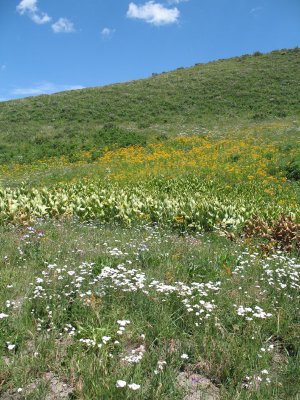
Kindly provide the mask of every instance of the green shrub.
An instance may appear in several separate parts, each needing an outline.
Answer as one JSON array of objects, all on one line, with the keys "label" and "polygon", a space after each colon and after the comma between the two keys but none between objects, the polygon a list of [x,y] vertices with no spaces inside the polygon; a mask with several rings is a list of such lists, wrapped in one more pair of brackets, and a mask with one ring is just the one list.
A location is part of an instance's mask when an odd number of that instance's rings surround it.
[{"label": "green shrub", "polygon": [[299,158],[288,162],[285,166],[284,170],[286,178],[290,180],[299,181],[300,181],[300,160]]},{"label": "green shrub", "polygon": [[289,180],[294,181],[300,181],[300,154],[293,157],[291,157],[288,155],[284,156],[284,151],[287,153],[293,149],[294,151],[295,147],[291,144],[285,146],[287,147],[281,149],[283,157],[279,163],[274,161],[270,162],[268,169],[268,171],[271,175],[275,176],[279,174],[283,175],[285,177]]}]

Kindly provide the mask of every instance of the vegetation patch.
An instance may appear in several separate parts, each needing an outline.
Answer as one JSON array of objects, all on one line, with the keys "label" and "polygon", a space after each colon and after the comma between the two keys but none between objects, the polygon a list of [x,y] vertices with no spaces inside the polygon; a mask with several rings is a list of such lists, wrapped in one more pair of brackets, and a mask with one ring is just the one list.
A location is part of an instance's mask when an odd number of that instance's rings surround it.
[{"label": "vegetation patch", "polygon": [[235,58],[154,76],[143,81],[9,102],[0,105],[0,399],[101,399],[180,400],[209,399],[239,400],[298,399],[300,395],[300,326],[299,322],[300,276],[299,249],[300,245],[299,130],[299,50],[295,49]]}]

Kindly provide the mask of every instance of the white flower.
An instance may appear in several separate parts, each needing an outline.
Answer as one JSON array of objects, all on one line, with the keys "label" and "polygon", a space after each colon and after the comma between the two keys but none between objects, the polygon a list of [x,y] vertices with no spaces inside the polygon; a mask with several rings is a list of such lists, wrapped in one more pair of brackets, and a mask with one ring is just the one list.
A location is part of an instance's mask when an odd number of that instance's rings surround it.
[{"label": "white flower", "polygon": [[8,317],[8,315],[4,313],[0,313],[0,319],[2,319]]},{"label": "white flower", "polygon": [[9,341],[7,344],[8,351],[9,349],[10,351],[14,349],[15,347],[15,345],[10,343]]},{"label": "white flower", "polygon": [[75,271],[69,271],[67,272],[69,276],[73,276],[75,273]]},{"label": "white flower", "polygon": [[163,371],[164,367],[168,364],[167,363],[166,361],[158,361],[157,364],[158,369],[154,370],[155,375],[156,374],[159,374],[160,371]]},{"label": "white flower", "polygon": [[130,321],[128,320],[117,320],[117,323],[122,327],[123,327],[130,323]]},{"label": "white flower", "polygon": [[127,381],[122,380],[118,380],[116,384],[117,389],[118,388],[122,388],[125,387],[127,383],[125,382]]},{"label": "white flower", "polygon": [[107,336],[103,336],[102,339],[103,343],[105,344],[112,338],[108,336]]},{"label": "white flower", "polygon": [[140,389],[140,385],[133,383],[131,384],[129,384],[128,387],[133,390],[135,391],[136,390]]},{"label": "white flower", "polygon": [[188,355],[184,353],[184,354],[181,355],[181,359],[187,359],[190,357]]}]

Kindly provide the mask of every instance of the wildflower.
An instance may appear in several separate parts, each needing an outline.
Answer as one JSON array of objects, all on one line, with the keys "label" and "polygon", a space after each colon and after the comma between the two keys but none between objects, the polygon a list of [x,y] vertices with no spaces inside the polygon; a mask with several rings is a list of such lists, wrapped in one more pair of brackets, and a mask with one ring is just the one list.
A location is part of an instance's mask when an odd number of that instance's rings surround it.
[{"label": "wildflower", "polygon": [[0,319],[7,318],[8,316],[8,315],[4,313],[0,313]]},{"label": "wildflower", "polygon": [[103,336],[102,339],[103,343],[105,344],[112,338],[108,336],[107,336]]},{"label": "wildflower", "polygon": [[168,364],[167,363],[166,361],[158,361],[157,366],[158,368],[154,370],[154,374],[157,374],[155,375],[159,374],[160,371],[163,371],[164,367]]},{"label": "wildflower", "polygon": [[189,358],[189,356],[188,355],[184,353],[184,354],[181,355],[181,359],[185,360]]},{"label": "wildflower", "polygon": [[132,353],[128,355],[121,359],[124,361],[131,363],[137,363],[142,360],[143,357],[145,352],[145,348],[142,344],[138,349],[135,349],[130,352]]},{"label": "wildflower", "polygon": [[125,327],[126,325],[130,323],[130,321],[128,320],[118,320],[117,322],[121,327]]},{"label": "wildflower", "polygon": [[125,382],[127,381],[122,380],[118,380],[116,384],[117,389],[118,388],[122,388],[125,387],[127,383]]},{"label": "wildflower", "polygon": [[139,389],[140,389],[140,385],[139,384],[131,383],[133,384],[129,384],[128,387],[133,390],[135,391]]}]

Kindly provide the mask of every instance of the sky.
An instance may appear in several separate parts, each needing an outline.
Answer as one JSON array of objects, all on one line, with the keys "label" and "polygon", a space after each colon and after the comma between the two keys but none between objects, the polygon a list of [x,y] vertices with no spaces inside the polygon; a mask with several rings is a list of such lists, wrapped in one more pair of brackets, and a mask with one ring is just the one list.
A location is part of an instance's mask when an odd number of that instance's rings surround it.
[{"label": "sky", "polygon": [[0,101],[81,88],[99,86],[149,77],[153,73],[158,73],[209,61],[252,53],[256,51],[267,52],[277,49],[300,46],[300,0],[132,0],[0,0]]}]

